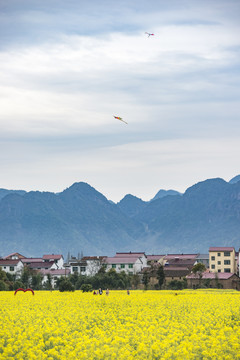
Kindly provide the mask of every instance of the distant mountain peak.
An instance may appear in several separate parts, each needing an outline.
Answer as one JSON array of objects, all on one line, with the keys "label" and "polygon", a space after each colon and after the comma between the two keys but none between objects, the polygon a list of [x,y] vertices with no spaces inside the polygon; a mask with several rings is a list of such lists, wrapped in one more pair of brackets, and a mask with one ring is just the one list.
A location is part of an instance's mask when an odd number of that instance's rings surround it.
[{"label": "distant mountain peak", "polygon": [[139,198],[130,194],[127,194],[117,205],[120,209],[123,212],[127,215],[131,217],[134,216],[141,210],[146,206],[146,202]]},{"label": "distant mountain peak", "polygon": [[234,184],[240,181],[240,175],[238,175],[236,176],[229,181],[230,184]]},{"label": "distant mountain peak", "polygon": [[164,197],[170,195],[172,196],[173,194],[173,196],[178,195],[183,195],[177,191],[173,190],[168,190],[160,189],[156,195],[155,195],[153,199],[149,200],[152,201],[153,201]]}]

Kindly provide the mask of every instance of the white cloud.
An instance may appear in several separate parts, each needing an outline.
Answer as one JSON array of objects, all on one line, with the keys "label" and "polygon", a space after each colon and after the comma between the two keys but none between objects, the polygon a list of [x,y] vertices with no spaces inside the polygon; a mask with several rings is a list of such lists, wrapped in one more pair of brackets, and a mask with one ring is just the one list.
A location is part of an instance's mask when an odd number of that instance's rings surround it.
[{"label": "white cloud", "polygon": [[[0,55],[0,116],[1,164],[3,172],[1,176],[1,187],[47,189],[58,191],[76,181],[85,180],[108,196],[116,199],[128,192],[147,199],[154,196],[160,187],[173,188],[182,191],[194,182],[205,178],[229,174],[229,178],[237,173],[233,155],[239,152],[238,139],[240,135],[239,116],[239,36],[238,5],[233,1],[209,1],[200,2],[184,1],[161,1],[150,6],[143,1],[114,3],[110,2],[82,4],[72,1],[67,7],[64,1],[55,2],[51,8],[48,2],[23,2],[20,8],[16,2],[9,14],[10,4],[5,2],[6,11],[1,15],[3,39]],[[126,125],[113,119],[113,115],[120,115],[130,124]],[[154,37],[146,38],[144,31],[151,31],[155,33]]]}]

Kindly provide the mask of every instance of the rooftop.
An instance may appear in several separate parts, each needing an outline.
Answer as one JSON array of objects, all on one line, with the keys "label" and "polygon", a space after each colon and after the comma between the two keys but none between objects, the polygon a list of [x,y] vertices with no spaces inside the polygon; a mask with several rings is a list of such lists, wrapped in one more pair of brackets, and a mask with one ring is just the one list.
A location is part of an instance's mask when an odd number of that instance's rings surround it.
[{"label": "rooftop", "polygon": [[3,266],[16,265],[22,260],[20,259],[0,259],[0,266]]},{"label": "rooftop", "polygon": [[[202,279],[214,279],[218,278],[220,280],[226,280],[230,278],[234,275],[238,276],[237,275],[233,273],[227,273],[223,272],[215,273],[207,272],[207,271],[202,274]],[[196,275],[193,273],[189,275],[188,274],[187,278],[192,279],[199,279],[199,277],[196,273]]]},{"label": "rooftop", "polygon": [[234,247],[210,247],[209,250],[209,252],[217,252],[217,251],[221,252],[228,251],[230,252],[235,251]]},{"label": "rooftop", "polygon": [[115,258],[116,257],[135,257],[146,256],[145,253],[146,252],[116,252]]},{"label": "rooftop", "polygon": [[59,254],[52,254],[50,255],[43,255],[42,259],[45,260],[60,260],[63,256]]},{"label": "rooftop", "polygon": [[109,264],[132,264],[136,262],[139,258],[139,256],[134,256],[136,257],[131,256],[133,257],[107,257],[106,259],[106,263]]}]

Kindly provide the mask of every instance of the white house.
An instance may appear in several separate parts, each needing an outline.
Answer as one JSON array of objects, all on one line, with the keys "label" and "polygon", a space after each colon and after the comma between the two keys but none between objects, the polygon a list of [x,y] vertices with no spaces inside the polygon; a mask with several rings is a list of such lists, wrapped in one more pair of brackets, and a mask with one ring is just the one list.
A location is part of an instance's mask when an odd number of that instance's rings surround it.
[{"label": "white house", "polygon": [[141,272],[144,267],[147,267],[147,257],[144,252],[139,253],[135,252],[130,252],[128,253],[118,253],[113,257],[107,257],[105,260],[106,266],[106,270],[115,269],[117,273],[118,272],[124,271],[128,274],[136,274],[140,272]]},{"label": "white house", "polygon": [[42,262],[33,262],[27,265],[30,268],[28,269],[35,270],[44,270],[42,269],[49,270],[54,270],[58,269],[57,265],[54,261],[48,262],[40,261]]},{"label": "white house", "polygon": [[64,259],[62,255],[58,254],[52,254],[50,255],[43,255],[42,259],[43,259],[44,262],[54,262],[56,265],[58,269],[63,269],[64,267]]},{"label": "white house", "polygon": [[93,276],[97,274],[100,269],[105,263],[106,256],[86,256],[81,259],[76,259],[74,258],[70,259],[68,265],[67,263],[67,267],[69,267],[71,275],[72,274],[77,273],[82,275],[89,276]]},{"label": "white house", "polygon": [[68,276],[70,273],[70,269],[64,268],[66,269],[42,269],[38,271],[43,275],[43,277],[42,284],[46,283],[48,279],[48,275],[50,275],[51,279],[51,283],[53,288],[55,287],[57,279],[62,277],[64,276]]},{"label": "white house", "polygon": [[22,270],[24,266],[21,260],[19,259],[0,259],[0,266],[2,269],[4,271],[11,274],[16,276],[16,278],[20,277],[21,273]]}]

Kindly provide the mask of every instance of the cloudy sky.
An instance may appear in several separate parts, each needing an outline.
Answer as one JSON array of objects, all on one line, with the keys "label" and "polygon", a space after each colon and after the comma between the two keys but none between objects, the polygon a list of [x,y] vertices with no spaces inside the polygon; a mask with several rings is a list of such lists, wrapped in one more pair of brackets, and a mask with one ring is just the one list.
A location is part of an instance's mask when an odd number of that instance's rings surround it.
[{"label": "cloudy sky", "polygon": [[[85,181],[116,203],[128,192],[145,200],[151,199],[161,189],[173,189],[183,192],[191,185],[208,178],[221,177],[227,181],[240,173],[240,89],[239,85],[240,79],[240,4],[239,0],[155,0],[151,2],[139,0],[90,0],[0,0],[0,188],[48,191],[59,192],[76,182]],[[121,116],[128,124],[116,120],[112,115]],[[151,32],[155,35],[148,38],[145,32]]]}]

